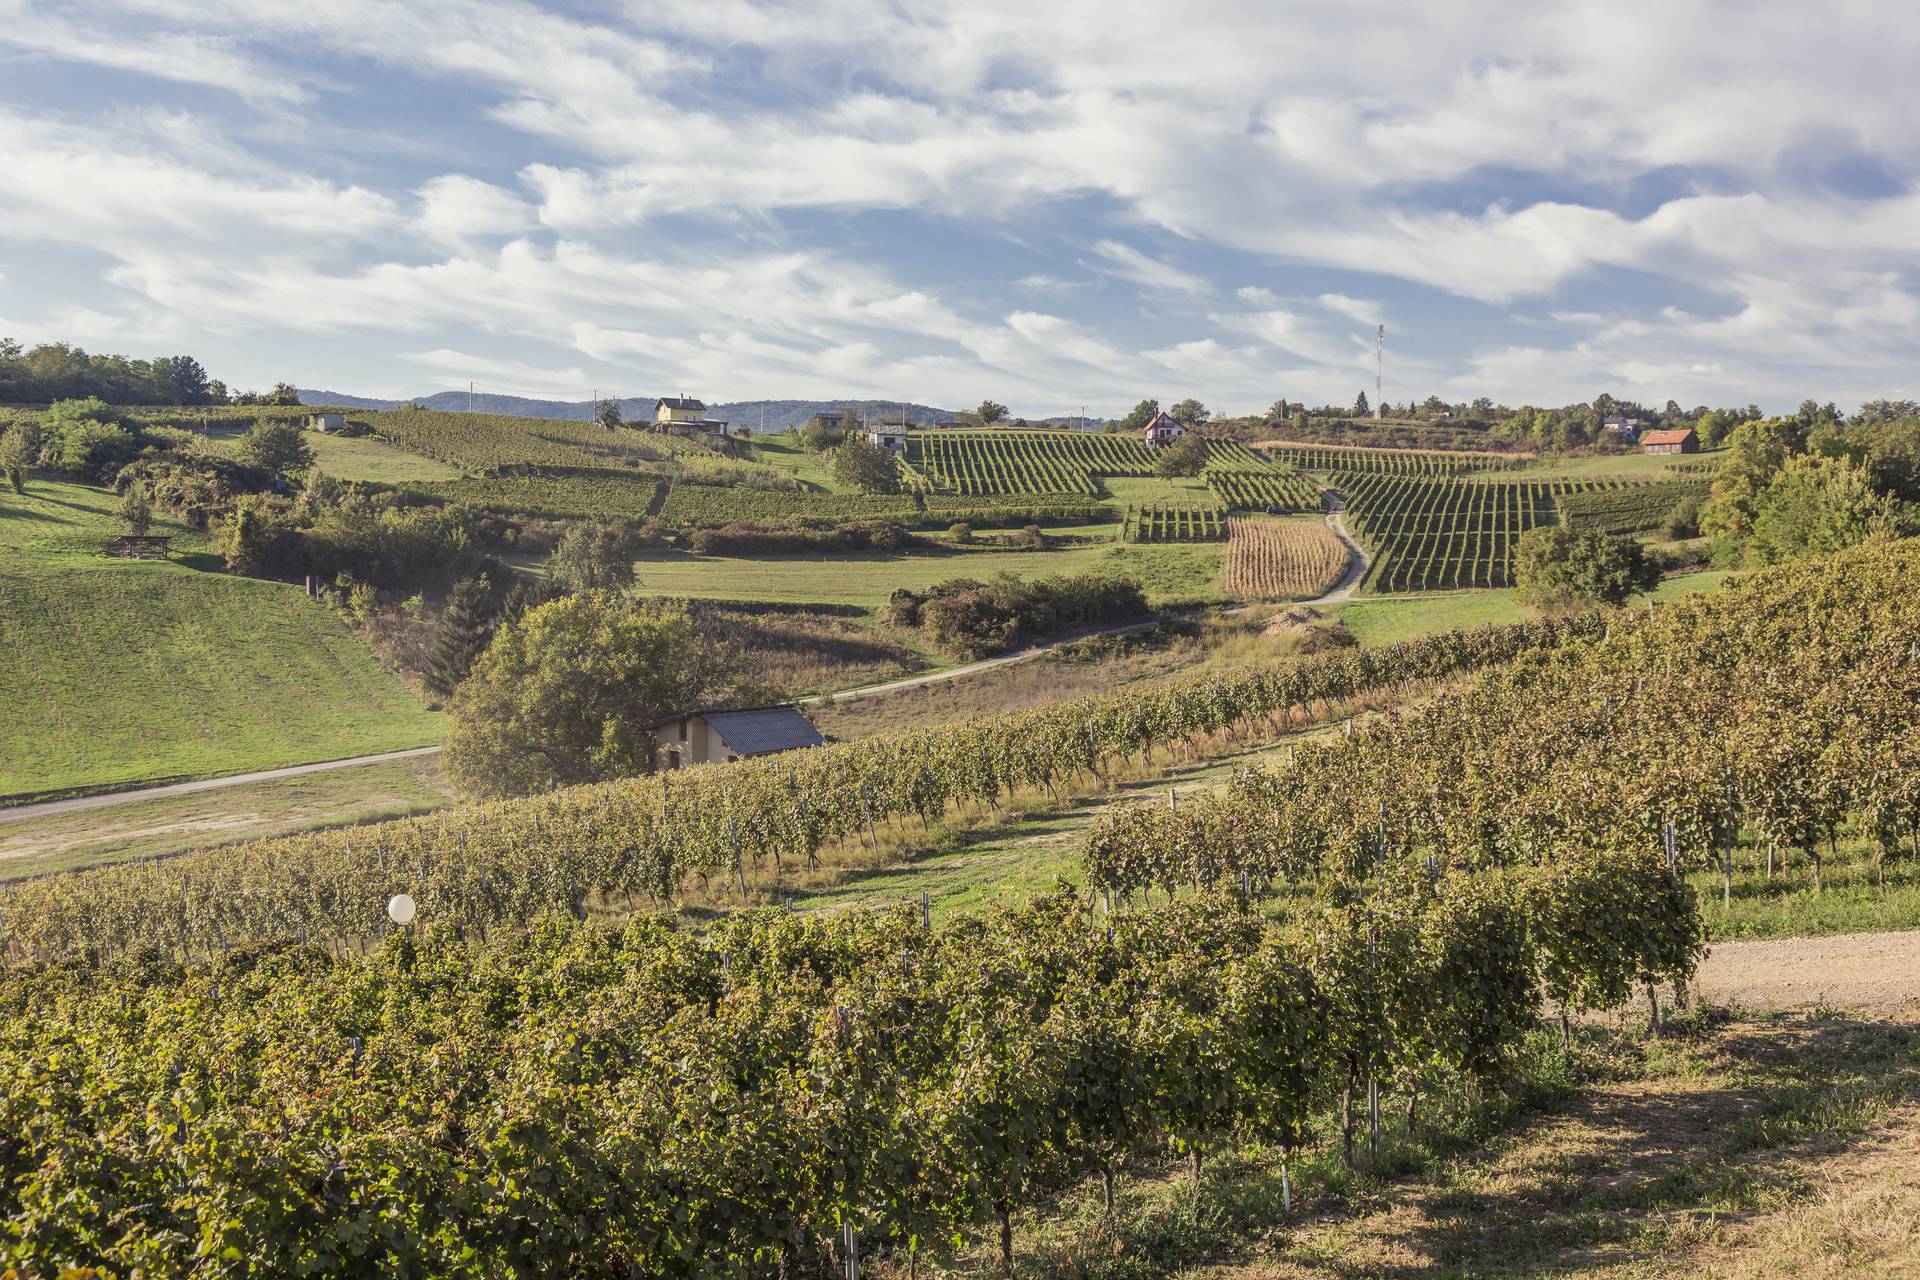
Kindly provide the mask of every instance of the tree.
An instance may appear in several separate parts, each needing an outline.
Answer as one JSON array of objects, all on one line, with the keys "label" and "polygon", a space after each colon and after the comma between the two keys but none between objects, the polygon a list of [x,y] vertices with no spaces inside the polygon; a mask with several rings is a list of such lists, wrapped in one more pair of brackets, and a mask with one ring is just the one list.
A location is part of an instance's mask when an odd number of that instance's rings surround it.
[{"label": "tree", "polygon": [[35,436],[21,426],[0,434],[0,470],[15,493],[24,493],[29,468],[33,463],[38,452],[38,443]]},{"label": "tree", "polygon": [[1143,399],[1135,407],[1120,423],[1120,429],[1124,432],[1128,431],[1137,432],[1142,430],[1160,410],[1159,402],[1155,399]]},{"label": "tree", "polygon": [[1270,406],[1265,416],[1268,422],[1276,422],[1289,420],[1291,416],[1291,407],[1285,399],[1278,399]]},{"label": "tree", "polygon": [[124,415],[97,397],[60,400],[51,405],[44,419],[42,461],[70,475],[83,476],[104,484],[136,454],[137,440],[127,427]]},{"label": "tree", "polygon": [[1196,399],[1189,398],[1174,404],[1167,412],[1174,421],[1191,428],[1207,420],[1209,416],[1206,406]]},{"label": "tree", "polygon": [[649,773],[655,765],[654,725],[670,715],[713,704],[731,693],[734,676],[732,654],[698,631],[684,609],[600,591],[561,597],[503,625],[452,699],[444,760],[448,775],[467,793],[484,797],[529,794],[556,785],[571,785]]},{"label": "tree", "polygon": [[225,526],[222,547],[227,568],[232,573],[251,576],[263,575],[271,563],[277,535],[270,509],[260,495],[249,495],[239,500]]},{"label": "tree", "polygon": [[116,515],[128,528],[133,536],[145,536],[151,526],[153,518],[152,506],[144,486],[134,483],[128,487],[117,508]]},{"label": "tree", "polygon": [[618,400],[609,398],[597,402],[592,420],[598,425],[608,430],[615,430],[624,424]]},{"label": "tree", "polygon": [[635,576],[633,539],[627,531],[615,525],[584,523],[571,524],[562,535],[547,565],[547,579],[558,592],[567,593],[598,590],[621,590],[631,585]]},{"label": "tree", "polygon": [[884,494],[898,493],[902,485],[893,454],[885,447],[874,443],[862,435],[848,435],[833,453],[833,474],[841,483],[855,486],[865,492]]},{"label": "tree", "polygon": [[163,402],[185,405],[212,403],[216,401],[212,393],[209,375],[202,365],[191,356],[181,355],[156,359],[151,364],[151,377],[157,388],[165,393]]},{"label": "tree", "polygon": [[992,426],[1006,419],[1008,412],[1007,406],[989,400],[984,400],[975,412],[982,426]]},{"label": "tree", "polygon": [[1371,411],[1367,394],[1363,391],[1357,396],[1354,407],[1354,415],[1359,416],[1367,416]]},{"label": "tree", "polygon": [[1516,545],[1514,575],[1515,592],[1522,601],[1550,610],[1573,607],[1583,603],[1617,604],[1634,592],[1651,588],[1659,579],[1659,569],[1636,539],[1624,536],[1576,532],[1555,524],[1528,530]]},{"label": "tree", "polygon": [[1787,459],[1762,495],[1754,521],[1751,545],[1755,558],[1767,565],[1800,556],[1836,552],[1878,536],[1898,535],[1911,524],[1900,502],[1875,490],[1867,470],[1845,459],[1802,455]]},{"label": "tree", "polygon": [[1159,449],[1154,457],[1154,471],[1163,478],[1197,476],[1205,467],[1208,450],[1205,438],[1197,434],[1189,434]]},{"label": "tree", "polygon": [[425,677],[430,689],[443,696],[452,693],[464,679],[492,639],[499,601],[492,580],[483,573],[458,581],[450,592],[436,624],[427,661]]},{"label": "tree", "polygon": [[301,430],[289,423],[262,419],[256,421],[239,443],[239,456],[248,464],[278,479],[291,479],[305,474],[313,465],[313,453]]}]

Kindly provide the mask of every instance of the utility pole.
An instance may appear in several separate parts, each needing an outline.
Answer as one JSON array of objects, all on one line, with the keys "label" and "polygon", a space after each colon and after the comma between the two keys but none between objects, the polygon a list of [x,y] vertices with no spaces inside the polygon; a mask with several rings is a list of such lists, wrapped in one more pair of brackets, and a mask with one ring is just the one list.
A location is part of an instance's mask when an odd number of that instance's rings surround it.
[{"label": "utility pole", "polygon": [[1376,393],[1374,407],[1374,415],[1376,419],[1384,418],[1383,376],[1384,323],[1377,325],[1376,346]]},{"label": "utility pole", "polygon": [[471,414],[473,410],[474,383],[470,379],[469,388],[469,393],[467,399],[467,411]]}]

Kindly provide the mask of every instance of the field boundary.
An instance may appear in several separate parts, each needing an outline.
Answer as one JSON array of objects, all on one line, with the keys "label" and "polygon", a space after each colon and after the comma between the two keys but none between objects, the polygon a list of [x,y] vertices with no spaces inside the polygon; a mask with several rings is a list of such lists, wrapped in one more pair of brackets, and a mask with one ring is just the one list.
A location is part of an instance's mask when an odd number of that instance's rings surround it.
[{"label": "field boundary", "polygon": [[276,780],[354,767],[401,760],[439,753],[443,748],[438,744],[402,750],[152,786],[146,785],[110,791],[94,792],[31,802],[0,808],[0,824],[39,818],[139,801],[190,794],[243,784]]}]

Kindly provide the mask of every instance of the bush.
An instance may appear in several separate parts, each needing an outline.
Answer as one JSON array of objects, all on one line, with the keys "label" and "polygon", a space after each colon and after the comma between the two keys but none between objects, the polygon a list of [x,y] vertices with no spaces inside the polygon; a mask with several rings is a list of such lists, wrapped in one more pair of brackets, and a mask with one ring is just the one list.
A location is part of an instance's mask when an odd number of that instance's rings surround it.
[{"label": "bush", "polygon": [[1204,469],[1207,457],[1207,446],[1205,438],[1197,434],[1189,434],[1158,450],[1154,460],[1154,470],[1157,475],[1168,478],[1197,476]]},{"label": "bush", "polygon": [[204,532],[229,515],[239,497],[265,489],[269,478],[235,461],[212,455],[198,454],[190,456],[167,455],[144,457],[119,470],[111,486],[122,494],[139,487],[159,511]]},{"label": "bush", "polygon": [[1574,532],[1556,524],[1533,529],[1521,536],[1515,551],[1514,579],[1516,594],[1525,602],[1550,610],[1575,607],[1583,603],[1617,604],[1636,591],[1648,589],[1658,582],[1660,569],[1637,540],[1627,536]]},{"label": "bush", "polygon": [[307,553],[315,569],[326,579],[344,574],[384,590],[409,594],[440,589],[479,570],[484,557],[467,512],[454,508],[388,506],[366,496],[356,495],[319,515],[306,537]]},{"label": "bush", "polygon": [[635,542],[628,531],[618,525],[577,523],[568,527],[561,536],[547,565],[547,576],[554,589],[562,593],[597,590],[623,590],[634,581]]},{"label": "bush", "polygon": [[1703,500],[1700,496],[1694,495],[1682,499],[1662,520],[1660,528],[1664,537],[1673,540],[1696,537],[1700,532],[1699,518]]},{"label": "bush", "polygon": [[40,455],[41,464],[73,476],[105,484],[138,453],[139,439],[126,425],[125,415],[96,398],[59,401],[50,407],[45,419]]},{"label": "bush", "polygon": [[886,521],[872,520],[841,522],[802,519],[783,524],[736,522],[719,527],[696,530],[691,539],[692,550],[698,554],[743,557],[831,552],[876,551],[891,554],[903,551],[915,543],[914,537],[900,526]]},{"label": "bush", "polygon": [[312,449],[301,430],[287,422],[262,419],[255,422],[238,446],[239,457],[246,463],[274,478],[291,479],[304,475],[313,465]]},{"label": "bush", "polygon": [[965,522],[956,522],[949,527],[948,535],[954,542],[964,545],[971,544],[974,539],[974,530],[972,524]]},{"label": "bush", "polygon": [[832,469],[836,479],[842,483],[858,487],[863,492],[877,494],[898,494],[901,490],[901,479],[894,455],[887,448],[873,443],[861,435],[848,435],[834,451]]},{"label": "bush", "polygon": [[1147,614],[1147,602],[1137,582],[1109,575],[1091,574],[1076,576],[1055,575],[1025,582],[1012,575],[1000,575],[988,583],[961,577],[920,592],[897,588],[890,596],[882,618],[893,626],[926,630],[935,646],[962,656],[979,657],[1006,650],[1021,636],[1048,634],[1079,627],[1097,626]]}]

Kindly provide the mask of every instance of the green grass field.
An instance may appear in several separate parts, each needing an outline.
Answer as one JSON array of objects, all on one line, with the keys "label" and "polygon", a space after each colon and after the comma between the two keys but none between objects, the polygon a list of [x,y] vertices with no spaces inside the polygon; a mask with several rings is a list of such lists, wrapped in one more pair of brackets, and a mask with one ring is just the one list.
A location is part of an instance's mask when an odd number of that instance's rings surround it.
[{"label": "green grass field", "polygon": [[327,474],[341,480],[392,483],[439,481],[458,479],[464,474],[459,468],[403,449],[374,437],[348,437],[310,432],[305,436],[313,450],[317,467]]},{"label": "green grass field", "polygon": [[894,556],[855,554],[817,557],[746,560],[669,551],[650,553],[637,562],[637,586],[642,593],[680,598],[805,603],[877,609],[897,587],[922,588],[956,577],[986,578],[1008,572],[1027,578],[1055,574],[1112,572],[1139,581],[1153,604],[1210,599],[1216,595],[1222,555],[1221,543],[1132,546],[1112,544],[1068,547],[1047,551],[945,551]]},{"label": "green grass field", "polygon": [[438,741],[443,725],[334,615],[294,586],[226,576],[204,536],[172,524],[154,527],[175,537],[176,559],[167,563],[107,559],[100,543],[121,529],[111,514],[118,500],[110,492],[35,476],[26,495],[0,494],[0,702],[9,723],[0,740],[0,797],[58,794],[261,769],[424,745]]}]

